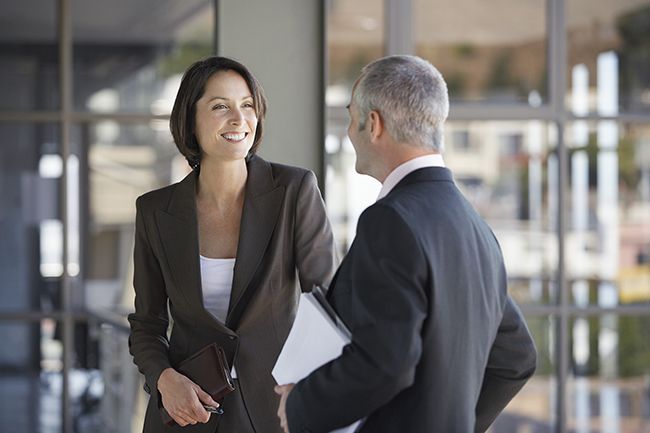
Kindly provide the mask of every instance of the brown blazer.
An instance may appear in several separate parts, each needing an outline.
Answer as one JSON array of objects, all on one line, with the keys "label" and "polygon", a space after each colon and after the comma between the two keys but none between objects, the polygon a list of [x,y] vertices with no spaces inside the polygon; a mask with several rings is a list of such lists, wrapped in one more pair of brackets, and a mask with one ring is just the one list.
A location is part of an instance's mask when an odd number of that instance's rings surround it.
[{"label": "brown blazer", "polygon": [[[275,382],[270,373],[292,324],[301,291],[309,291],[313,284],[328,284],[337,264],[333,236],[314,174],[308,170],[270,163],[254,155],[248,162],[248,175],[229,311],[224,325],[203,308],[195,195],[198,170],[194,171],[180,182],[145,194],[136,201],[137,210],[134,261],[135,313],[128,316],[131,328],[129,347],[135,363],[145,376],[145,388],[151,395],[145,419],[144,432],[168,431],[201,432],[281,432],[277,416],[278,399],[273,390]],[[223,401],[224,416],[212,415],[209,423],[192,426],[168,428],[163,426],[158,409],[160,397],[156,386],[160,373],[213,341],[224,347],[230,365],[235,364],[239,381],[237,390]],[[167,332],[171,321],[172,325],[169,339]]]}]

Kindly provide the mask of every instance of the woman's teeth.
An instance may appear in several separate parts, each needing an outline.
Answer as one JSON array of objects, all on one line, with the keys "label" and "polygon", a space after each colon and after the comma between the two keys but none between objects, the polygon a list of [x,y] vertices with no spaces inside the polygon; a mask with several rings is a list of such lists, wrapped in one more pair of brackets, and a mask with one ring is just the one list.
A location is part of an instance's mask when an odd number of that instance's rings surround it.
[{"label": "woman's teeth", "polygon": [[222,134],[222,137],[229,141],[239,141],[243,140],[246,136],[246,133],[230,133],[226,134]]}]

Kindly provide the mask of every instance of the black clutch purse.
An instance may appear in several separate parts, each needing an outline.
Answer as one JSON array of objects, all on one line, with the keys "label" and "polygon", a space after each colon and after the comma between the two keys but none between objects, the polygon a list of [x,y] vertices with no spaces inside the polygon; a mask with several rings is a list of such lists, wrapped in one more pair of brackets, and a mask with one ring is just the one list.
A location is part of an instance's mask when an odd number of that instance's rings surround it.
[{"label": "black clutch purse", "polygon": [[[184,375],[198,385],[216,401],[220,403],[224,397],[235,389],[230,373],[230,369],[223,349],[214,343],[205,347],[191,356],[182,361],[176,369],[180,373]],[[160,400],[160,407],[163,423],[171,427],[176,424],[164,407]],[[216,413],[224,413],[220,411]]]}]

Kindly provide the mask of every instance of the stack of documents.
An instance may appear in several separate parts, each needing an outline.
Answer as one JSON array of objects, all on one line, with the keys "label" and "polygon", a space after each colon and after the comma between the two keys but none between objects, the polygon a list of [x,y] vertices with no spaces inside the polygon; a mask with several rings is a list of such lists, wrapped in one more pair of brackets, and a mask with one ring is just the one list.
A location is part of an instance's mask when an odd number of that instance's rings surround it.
[{"label": "stack of documents", "polygon": [[[338,317],[325,298],[323,291],[320,287],[315,287],[311,292],[301,294],[298,309],[294,322],[287,339],[272,371],[273,376],[278,384],[296,383],[324,364],[340,356],[344,347],[351,342],[350,332]],[[351,433],[355,431],[361,422],[357,421],[350,426],[337,430],[331,433]]]}]

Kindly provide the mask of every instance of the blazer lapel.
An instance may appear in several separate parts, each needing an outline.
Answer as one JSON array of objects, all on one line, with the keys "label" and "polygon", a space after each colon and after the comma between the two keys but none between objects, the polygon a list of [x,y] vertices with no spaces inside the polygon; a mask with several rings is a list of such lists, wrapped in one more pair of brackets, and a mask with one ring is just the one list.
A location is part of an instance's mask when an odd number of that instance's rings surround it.
[{"label": "blazer lapel", "polygon": [[284,196],[284,187],[275,185],[270,164],[259,157],[253,156],[248,163],[248,176],[246,188],[246,195],[241,220],[236,265],[235,263],[233,282],[228,315],[226,323],[229,328],[235,329],[248,303],[259,286],[258,284],[251,284],[253,278],[263,259],[278,219]]},{"label": "blazer lapel", "polygon": [[165,255],[176,287],[181,293],[190,307],[191,312],[208,324],[218,327],[221,331],[230,334],[234,333],[217,320],[204,308],[202,290],[199,251],[198,228],[195,195],[198,171],[194,170],[177,185],[172,195],[167,211],[160,210],[156,211],[156,220]]}]

